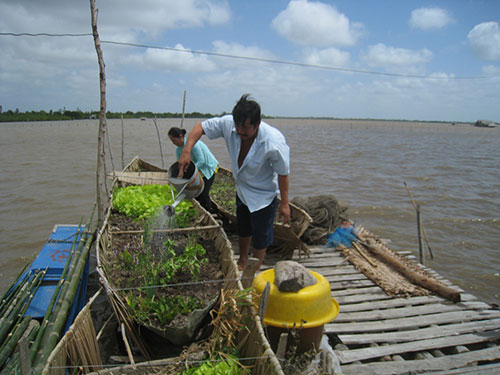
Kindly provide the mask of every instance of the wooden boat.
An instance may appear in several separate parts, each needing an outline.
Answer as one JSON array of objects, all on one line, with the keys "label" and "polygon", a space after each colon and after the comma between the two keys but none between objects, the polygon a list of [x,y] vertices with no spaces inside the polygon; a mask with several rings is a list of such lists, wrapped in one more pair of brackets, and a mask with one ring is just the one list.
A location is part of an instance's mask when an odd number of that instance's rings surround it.
[{"label": "wooden boat", "polygon": [[[55,225],[46,243],[31,264],[27,265],[16,281],[2,298],[1,310],[2,332],[14,323],[16,328],[11,331],[9,335],[0,340],[2,351],[0,365],[0,369],[5,365],[4,370],[9,373],[20,373],[21,366],[44,365],[50,352],[46,353],[45,348],[53,349],[57,343],[51,338],[62,337],[85,304],[88,280],[89,263],[88,258],[91,238],[84,225]],[[38,354],[31,360],[25,358],[22,365],[14,352],[15,346],[9,352],[4,349],[11,345],[9,341],[19,346],[24,336],[26,348]],[[52,326],[44,328],[49,318],[52,322]],[[41,337],[35,345],[35,337]],[[10,318],[15,311],[14,319]],[[11,356],[8,361],[6,355]]]},{"label": "wooden boat", "polygon": [[[26,271],[25,275],[30,272],[47,268],[46,274],[41,284],[27,310],[25,315],[37,319],[42,319],[49,307],[49,302],[56,289],[57,284],[61,278],[65,264],[70,254],[72,245],[76,236],[76,244],[82,239],[82,235],[84,231],[84,226],[72,225],[59,225],[54,226],[53,230],[44,246],[34,261]],[[74,276],[80,278],[77,291],[67,318],[66,329],[71,325],[79,311],[82,309],[85,304],[87,289],[89,266],[88,257],[82,274]]]},{"label": "wooden boat", "polygon": [[[275,254],[284,259],[291,259],[295,250],[298,249],[300,258],[302,255],[309,256],[310,253],[307,245],[302,242],[300,238],[309,225],[312,223],[312,219],[308,213],[294,204],[290,202],[290,224],[283,224],[279,220],[277,211],[274,224],[274,243],[268,251],[271,254]],[[210,195],[212,200],[221,214],[234,225],[236,225],[236,218],[235,205],[227,203],[227,191],[222,198],[217,192],[217,188],[220,184],[222,190],[228,190],[234,191],[232,201],[236,195],[236,188],[232,172],[225,168],[219,167],[215,180],[212,186]]]},{"label": "wooden boat", "polygon": [[[143,323],[139,324],[135,321],[123,293],[118,288],[113,274],[109,268],[110,259],[117,254],[113,254],[113,245],[119,236],[131,234],[119,232],[111,225],[112,208],[111,201],[104,222],[98,233],[96,249],[97,261],[97,271],[118,320],[122,328],[122,335],[130,339],[145,359],[150,360],[152,356],[151,347],[142,333],[144,331],[143,326],[161,335],[163,327],[146,327]],[[225,290],[244,290],[235,261],[231,243],[220,225],[209,212],[204,209],[197,201],[193,199],[192,203],[197,213],[197,222],[195,226],[188,228],[171,229],[170,231],[183,232],[188,232],[213,241],[220,254],[220,260],[223,277],[221,288]],[[249,330],[245,333],[239,332],[240,356],[250,359],[244,364],[253,366],[252,374],[283,374],[279,363],[267,340],[259,317],[251,302],[241,307],[249,318]],[[126,173],[114,174],[113,188],[135,184],[129,179],[135,173],[137,177],[144,177],[146,172],[153,172],[166,174],[167,171],[146,162],[137,157],[122,171]],[[142,185],[147,181],[143,179],[134,182]],[[129,351],[129,356],[133,364],[133,354]],[[62,347],[59,352],[65,352]],[[170,331],[163,332],[168,335]],[[128,341],[124,342],[128,347]]]}]

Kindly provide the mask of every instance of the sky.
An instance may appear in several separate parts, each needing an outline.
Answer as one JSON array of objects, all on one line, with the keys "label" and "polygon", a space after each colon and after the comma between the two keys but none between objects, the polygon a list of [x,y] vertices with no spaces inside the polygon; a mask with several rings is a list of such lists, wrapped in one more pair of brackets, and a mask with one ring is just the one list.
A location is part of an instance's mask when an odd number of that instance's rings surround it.
[{"label": "sky", "polygon": [[[340,1],[276,0],[233,1],[215,0],[95,0],[98,11],[98,29],[105,65],[107,111],[115,112],[134,111],[181,112],[186,91],[185,111],[218,114],[230,111],[241,95],[247,93],[260,103],[264,114],[269,116],[359,118],[470,122],[482,119],[500,122],[500,0],[344,0]],[[90,111],[99,109],[99,69],[91,25],[90,1],[81,0],[0,0],[0,104],[3,110],[35,111],[60,109]],[[50,34],[55,36],[16,36],[11,34]]]}]

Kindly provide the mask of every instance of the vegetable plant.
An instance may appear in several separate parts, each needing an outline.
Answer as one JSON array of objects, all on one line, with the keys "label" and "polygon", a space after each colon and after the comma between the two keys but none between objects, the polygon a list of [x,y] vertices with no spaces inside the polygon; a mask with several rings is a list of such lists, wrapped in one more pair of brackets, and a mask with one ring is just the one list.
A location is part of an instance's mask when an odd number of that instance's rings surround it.
[{"label": "vegetable plant", "polygon": [[[173,204],[171,189],[170,185],[156,185],[134,185],[115,189],[113,193],[113,208],[122,213],[137,220],[150,219],[164,206]],[[191,203],[187,200],[182,200],[175,209],[177,225],[180,227],[186,226],[191,218],[196,215]]]}]

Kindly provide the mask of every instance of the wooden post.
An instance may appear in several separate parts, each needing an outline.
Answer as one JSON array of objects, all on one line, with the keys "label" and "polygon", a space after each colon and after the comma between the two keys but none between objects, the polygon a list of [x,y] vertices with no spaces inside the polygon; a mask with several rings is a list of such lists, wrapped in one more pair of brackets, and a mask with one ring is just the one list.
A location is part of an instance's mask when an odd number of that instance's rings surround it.
[{"label": "wooden post", "polygon": [[105,153],[104,141],[106,129],[106,89],[105,66],[103,59],[102,51],[97,26],[97,9],[95,9],[95,0],[90,0],[92,29],[95,47],[98,59],[99,67],[100,95],[100,111],[98,137],[97,162],[96,181],[97,204],[98,218],[98,226],[100,227],[104,219],[106,207],[106,198],[104,193],[106,189]]},{"label": "wooden post", "polygon": [[123,115],[121,115],[121,169],[123,170],[125,166],[124,163],[124,124]]},{"label": "wooden post", "polygon": [[185,109],[186,95],[186,90],[184,90],[183,102],[182,113],[181,123],[180,127],[183,128],[184,117],[185,113]]},{"label": "wooden post", "polygon": [[[421,222],[422,232],[424,236],[431,259],[435,258],[433,256],[433,255],[429,240],[424,226]],[[406,182],[404,182],[404,184],[406,188],[413,206],[415,206],[414,207],[416,211],[417,207],[416,203],[413,198],[412,194]]]},{"label": "wooden post", "polygon": [[422,240],[422,227],[420,213],[420,206],[418,203],[416,207],[417,219],[418,241],[419,251],[419,259],[421,264],[424,265],[425,260],[425,256],[423,251]]},{"label": "wooden post", "polygon": [[163,156],[162,149],[161,139],[158,126],[157,127],[156,117],[156,115],[153,119],[154,124],[156,129],[157,134],[159,143],[160,154],[162,163],[162,167],[164,170],[164,160]]}]

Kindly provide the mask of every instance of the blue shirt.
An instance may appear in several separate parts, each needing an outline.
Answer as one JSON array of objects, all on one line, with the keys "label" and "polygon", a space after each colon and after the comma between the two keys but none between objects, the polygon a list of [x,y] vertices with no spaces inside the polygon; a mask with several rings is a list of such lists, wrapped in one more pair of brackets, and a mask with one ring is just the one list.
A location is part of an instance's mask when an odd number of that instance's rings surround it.
[{"label": "blue shirt", "polygon": [[257,135],[240,168],[237,163],[241,144],[241,139],[236,130],[232,115],[209,119],[202,122],[203,130],[209,139],[223,137],[225,141],[232,163],[233,176],[236,182],[238,196],[251,212],[254,212],[268,206],[279,193],[277,175],[288,175],[290,171],[289,148],[284,137],[280,131],[261,121]]},{"label": "blue shirt", "polygon": [[[202,141],[198,141],[194,146],[191,151],[191,159],[196,166],[198,170],[202,173],[205,178],[210,179],[213,175],[215,171],[218,166],[218,162],[207,146]],[[176,148],[176,152],[177,160],[179,160],[181,154],[184,148],[184,146]],[[186,144],[187,138],[186,136],[184,139],[184,145]]]}]

